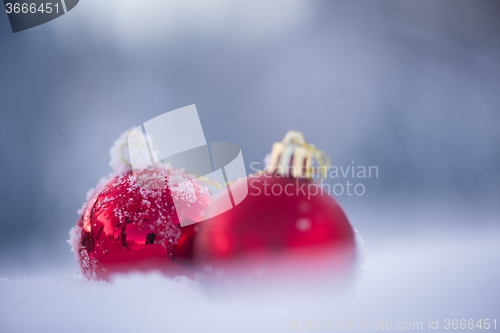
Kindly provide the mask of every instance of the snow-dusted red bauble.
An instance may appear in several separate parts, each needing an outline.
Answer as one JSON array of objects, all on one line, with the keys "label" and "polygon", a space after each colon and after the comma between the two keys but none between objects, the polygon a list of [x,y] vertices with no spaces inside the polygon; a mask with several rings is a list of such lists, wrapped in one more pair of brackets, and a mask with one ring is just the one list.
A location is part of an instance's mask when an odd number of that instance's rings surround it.
[{"label": "snow-dusted red bauble", "polygon": [[[180,222],[187,220],[198,221],[211,200],[211,195],[206,188],[186,172],[161,164],[151,165],[151,153],[154,160],[158,160],[157,152],[154,148],[152,138],[148,135],[149,149],[145,144],[142,135],[136,135],[133,129],[125,132],[115,142],[110,151],[111,160],[110,165],[115,171],[87,194],[87,201],[79,212],[80,218],[77,224],[70,232],[69,242],[78,261],[79,268],[85,277],[107,279],[113,274],[137,271],[160,271],[170,276],[182,274],[193,276],[192,268],[185,268],[192,265],[192,246],[195,226],[181,227]],[[134,173],[130,161],[129,144],[137,150],[134,155]]]},{"label": "snow-dusted red bauble", "polygon": [[[185,274],[189,272],[179,264],[190,260],[191,250],[192,227],[180,227],[179,222],[184,219],[199,220],[200,214],[207,206],[211,196],[206,189],[193,180],[189,180],[179,186],[167,186],[159,189],[149,185],[162,179],[168,184],[172,184],[173,178],[177,181],[189,179],[187,174],[179,170],[150,169],[142,173],[139,180],[131,171],[109,179],[104,185],[98,187],[88,203],[74,231],[78,242],[75,252],[81,269],[84,275],[89,278],[95,277],[108,280],[110,274],[134,271],[145,271],[158,270],[169,275]],[[172,195],[183,197],[185,205],[174,206]]]},{"label": "snow-dusted red bauble", "polygon": [[[174,169],[149,169],[142,172],[138,178],[130,171],[113,177],[97,188],[87,204],[73,232],[73,245],[81,270],[86,277],[108,279],[111,274],[135,271],[146,271],[157,270],[169,275],[190,274],[188,269],[178,263],[190,261],[191,251],[192,227],[180,227],[179,222],[185,219],[199,220],[201,212],[206,208],[210,200],[210,194],[206,189],[182,171]],[[177,210],[174,204],[172,196],[176,196]],[[160,182],[166,186],[157,186]]]}]

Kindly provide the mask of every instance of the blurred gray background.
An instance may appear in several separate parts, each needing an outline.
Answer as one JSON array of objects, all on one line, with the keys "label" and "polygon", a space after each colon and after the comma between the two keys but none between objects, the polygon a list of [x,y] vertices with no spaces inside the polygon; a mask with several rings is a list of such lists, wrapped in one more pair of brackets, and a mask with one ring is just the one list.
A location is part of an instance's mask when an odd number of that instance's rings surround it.
[{"label": "blurred gray background", "polygon": [[338,198],[351,220],[367,241],[382,234],[432,230],[437,227],[462,230],[498,222],[500,151],[500,2],[495,0],[351,1],[284,0],[264,1],[148,1],[82,0],[74,10],[50,23],[13,35],[6,14],[0,13],[0,174],[0,275],[11,277],[51,265],[76,266],[66,241],[69,229],[75,224],[87,191],[109,172],[109,148],[123,131],[165,112],[195,103],[208,141],[233,141],[241,146],[249,173],[251,161],[260,161],[290,128],[304,131],[306,140],[325,150],[336,166],[377,165],[380,178],[365,180],[366,194],[361,197],[343,195]]}]

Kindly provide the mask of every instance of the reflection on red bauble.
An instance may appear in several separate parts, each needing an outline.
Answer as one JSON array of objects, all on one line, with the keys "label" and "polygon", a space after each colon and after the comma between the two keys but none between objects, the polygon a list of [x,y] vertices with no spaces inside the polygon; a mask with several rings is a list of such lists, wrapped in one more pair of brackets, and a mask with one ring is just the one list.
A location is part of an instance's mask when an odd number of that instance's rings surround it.
[{"label": "reflection on red bauble", "polygon": [[[198,220],[210,201],[210,194],[206,189],[182,171],[173,169],[166,170],[158,169],[147,169],[137,177],[130,171],[113,177],[97,188],[84,209],[72,236],[73,247],[82,273],[88,278],[108,279],[111,274],[135,271],[145,271],[158,270],[170,276],[181,274],[190,274],[188,269],[178,263],[190,262],[192,254],[191,250],[194,226],[180,228],[179,222],[185,219]],[[177,209],[174,204],[172,195],[176,197]]]},{"label": "reflection on red bauble", "polygon": [[[335,200],[324,190],[310,179],[279,176],[264,173],[259,176],[254,176],[235,184],[236,188],[248,184],[248,196],[237,206],[221,214],[199,224],[199,229],[195,242],[195,261],[205,272],[230,269],[237,266],[241,268],[248,264],[248,269],[243,269],[243,274],[253,271],[264,262],[268,262],[267,271],[291,261],[304,269],[309,265],[313,268],[318,268],[314,260],[326,257],[329,265],[339,270],[353,267],[356,254],[354,232],[345,214]],[[217,209],[218,200],[217,196],[209,209]]]}]

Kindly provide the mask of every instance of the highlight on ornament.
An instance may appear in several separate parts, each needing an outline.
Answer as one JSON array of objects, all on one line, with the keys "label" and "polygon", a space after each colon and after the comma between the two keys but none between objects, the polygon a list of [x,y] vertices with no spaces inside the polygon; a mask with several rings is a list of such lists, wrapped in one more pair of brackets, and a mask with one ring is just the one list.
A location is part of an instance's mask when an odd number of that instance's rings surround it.
[{"label": "highlight on ornament", "polygon": [[[110,150],[113,172],[88,193],[77,224],[70,232],[70,242],[81,272],[86,278],[109,280],[116,274],[158,271],[169,277],[182,276],[200,280],[206,286],[260,285],[270,283],[282,284],[285,278],[301,277],[305,271],[308,278],[332,280],[343,278],[351,279],[358,267],[359,245],[355,232],[342,209],[330,194],[318,190],[306,194],[296,190],[302,186],[319,190],[318,180],[314,178],[322,166],[330,166],[330,160],[324,152],[305,141],[303,134],[297,131],[290,131],[281,142],[275,143],[272,148],[268,167],[249,176],[246,175],[242,153],[237,145],[230,143],[206,143],[196,109],[194,105],[163,114],[123,133]],[[277,184],[295,195],[278,194],[271,196],[264,195],[263,180],[272,186]],[[250,186],[260,187],[261,195],[248,195]]]}]

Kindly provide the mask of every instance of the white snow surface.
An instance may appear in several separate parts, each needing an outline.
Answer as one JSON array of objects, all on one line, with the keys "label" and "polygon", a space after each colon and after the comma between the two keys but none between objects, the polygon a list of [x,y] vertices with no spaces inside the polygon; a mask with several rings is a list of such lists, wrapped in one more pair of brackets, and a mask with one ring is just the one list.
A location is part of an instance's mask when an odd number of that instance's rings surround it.
[{"label": "white snow surface", "polygon": [[[0,332],[52,332],[219,332],[271,332],[312,331],[305,329],[293,329],[293,323],[319,322],[332,324],[343,323],[350,325],[358,320],[390,323],[423,322],[423,328],[417,331],[428,331],[429,320],[439,322],[439,331],[443,331],[444,319],[487,319],[499,321],[500,271],[500,227],[494,224],[471,231],[453,231],[445,230],[383,237],[366,244],[366,258],[363,274],[355,286],[341,294],[311,294],[300,288],[283,289],[278,293],[249,298],[238,295],[225,299],[212,299],[210,290],[197,280],[182,278],[171,279],[154,273],[143,275],[132,274],[118,277],[111,283],[89,281],[76,277],[0,279]],[[317,323],[315,331],[334,330],[330,327],[320,330]],[[358,332],[367,328],[361,325]]]}]

